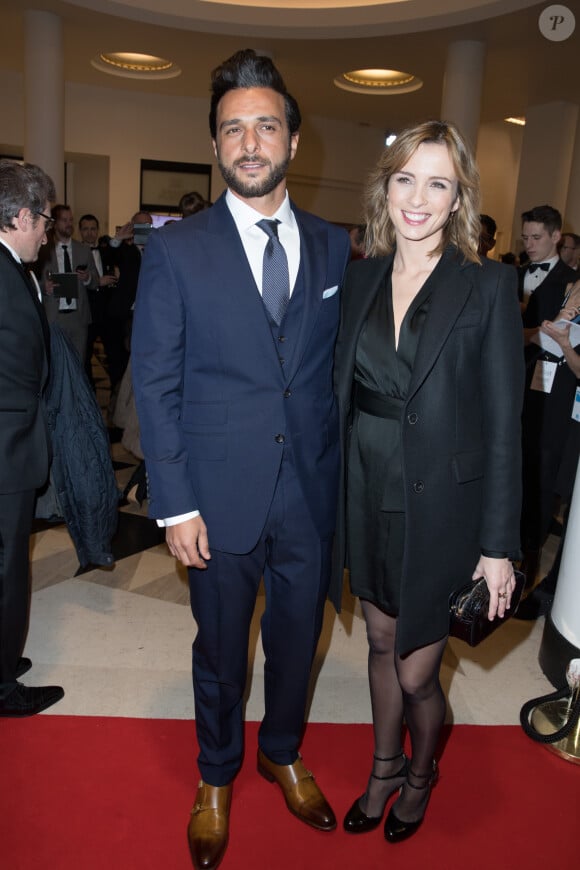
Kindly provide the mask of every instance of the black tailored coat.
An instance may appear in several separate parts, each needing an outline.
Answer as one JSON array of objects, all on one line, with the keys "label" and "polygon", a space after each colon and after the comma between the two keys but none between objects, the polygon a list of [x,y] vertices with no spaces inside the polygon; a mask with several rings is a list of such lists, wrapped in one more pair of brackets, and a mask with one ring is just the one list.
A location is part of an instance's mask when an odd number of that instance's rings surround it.
[{"label": "black tailored coat", "polygon": [[[449,247],[435,270],[428,314],[422,330],[409,389],[402,413],[402,450],[406,532],[397,638],[397,648],[400,655],[445,636],[449,628],[448,594],[468,582],[482,551],[518,557],[521,496],[520,417],[524,378],[523,341],[514,270],[487,259],[480,265],[465,262]],[[347,453],[352,387],[358,336],[394,255],[352,262],[347,272],[342,295],[342,317],[335,357],[335,387],[339,404],[343,458]],[[330,598],[339,604],[346,542],[345,522],[345,465],[338,512],[335,567]]]},{"label": "black tailored coat", "polygon": [[0,493],[10,493],[37,489],[44,484],[48,474],[50,449],[48,432],[41,395],[48,375],[48,328],[45,315],[30,278],[4,245],[0,245]]}]

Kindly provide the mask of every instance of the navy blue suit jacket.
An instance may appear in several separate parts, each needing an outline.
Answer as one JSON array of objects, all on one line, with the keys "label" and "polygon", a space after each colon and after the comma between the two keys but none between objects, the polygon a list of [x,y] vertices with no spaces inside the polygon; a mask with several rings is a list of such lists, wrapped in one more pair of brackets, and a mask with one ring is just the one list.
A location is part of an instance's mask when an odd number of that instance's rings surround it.
[{"label": "navy blue suit jacket", "polygon": [[174,517],[198,508],[207,524],[210,546],[232,553],[249,552],[256,544],[267,516],[284,450],[291,450],[310,513],[322,539],[331,538],[334,527],[339,460],[337,413],[332,388],[332,359],[339,318],[339,287],[349,255],[348,237],[343,230],[293,207],[300,232],[300,268],[298,278],[304,289],[302,323],[293,347],[287,347],[273,334],[237,230],[223,195],[212,208],[153,233],[143,258],[133,328],[132,367],[143,449],[150,481],[150,517]]}]

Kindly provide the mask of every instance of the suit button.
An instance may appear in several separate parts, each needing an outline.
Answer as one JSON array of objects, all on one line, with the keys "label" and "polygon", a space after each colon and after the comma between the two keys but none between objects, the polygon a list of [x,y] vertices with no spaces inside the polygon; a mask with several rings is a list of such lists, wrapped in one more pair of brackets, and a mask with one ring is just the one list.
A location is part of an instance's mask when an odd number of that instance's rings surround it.
[{"label": "suit button", "polygon": [[408,421],[410,425],[415,425],[418,421],[419,417],[418,416],[415,412],[413,412],[408,415]]},{"label": "suit button", "polygon": [[413,489],[415,493],[419,494],[423,492],[425,487],[424,482],[420,480],[413,482]]},{"label": "suit button", "polygon": [[286,337],[282,335],[278,337],[278,341],[282,343],[286,341]]},{"label": "suit button", "polygon": [[285,436],[282,434],[277,434],[274,439],[276,443],[277,443],[281,444],[285,442]]},{"label": "suit button", "polygon": [[291,390],[287,389],[288,390],[285,390],[283,394],[284,398],[289,398],[291,395]]},{"label": "suit button", "polygon": [[284,366],[285,364],[285,359],[281,357],[279,357],[279,359],[281,366]]}]

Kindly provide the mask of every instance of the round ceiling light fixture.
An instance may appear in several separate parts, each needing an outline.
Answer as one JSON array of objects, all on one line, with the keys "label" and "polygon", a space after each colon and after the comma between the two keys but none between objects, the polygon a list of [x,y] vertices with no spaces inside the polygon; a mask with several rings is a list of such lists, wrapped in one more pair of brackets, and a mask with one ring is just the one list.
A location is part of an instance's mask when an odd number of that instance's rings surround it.
[{"label": "round ceiling light fixture", "polygon": [[102,52],[91,60],[91,65],[98,70],[109,74],[129,78],[154,80],[178,77],[181,73],[181,68],[171,61],[157,56],[134,52]]},{"label": "round ceiling light fixture", "polygon": [[423,81],[412,74],[396,70],[376,68],[356,70],[343,73],[334,79],[334,84],[339,88],[356,93],[376,95],[391,95],[407,93],[420,89],[423,85]]}]

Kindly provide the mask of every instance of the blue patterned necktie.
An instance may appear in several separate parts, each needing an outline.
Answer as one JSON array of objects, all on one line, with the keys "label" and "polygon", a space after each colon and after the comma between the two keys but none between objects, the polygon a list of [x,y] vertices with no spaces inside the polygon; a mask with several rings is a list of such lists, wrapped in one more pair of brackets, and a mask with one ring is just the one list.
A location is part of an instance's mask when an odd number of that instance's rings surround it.
[{"label": "blue patterned necktie", "polygon": [[289,292],[290,288],[288,264],[286,253],[278,237],[278,225],[281,221],[264,219],[255,224],[269,237],[265,248],[263,262],[262,295],[263,301],[270,316],[277,325],[281,323],[289,301]]}]

